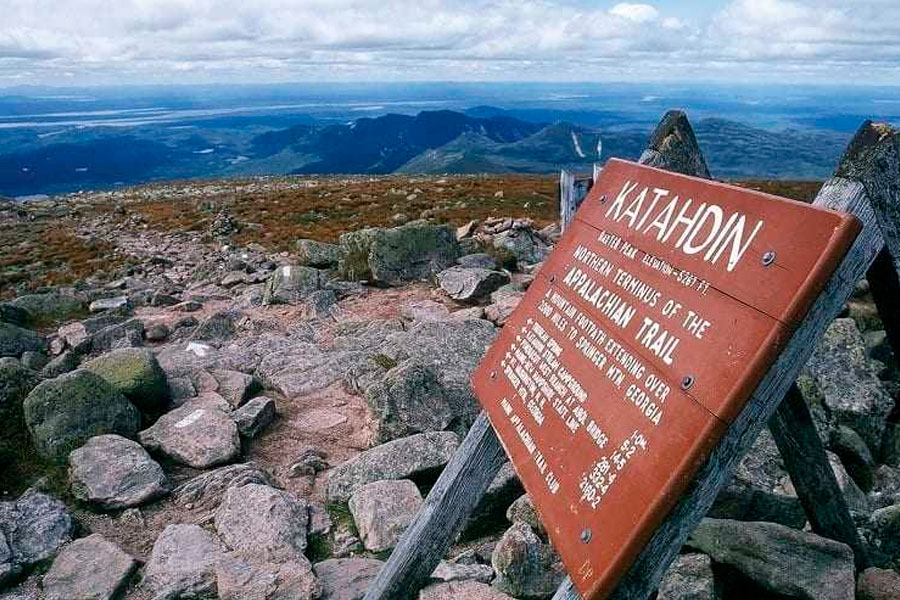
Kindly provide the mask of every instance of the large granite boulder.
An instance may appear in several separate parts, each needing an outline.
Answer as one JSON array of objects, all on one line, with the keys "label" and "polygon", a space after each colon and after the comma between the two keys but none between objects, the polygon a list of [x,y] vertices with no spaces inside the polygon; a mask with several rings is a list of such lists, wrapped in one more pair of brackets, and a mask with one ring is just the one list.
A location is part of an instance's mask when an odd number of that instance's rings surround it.
[{"label": "large granite boulder", "polygon": [[19,357],[24,353],[29,351],[40,352],[44,350],[45,346],[43,338],[34,331],[3,322],[0,322],[0,358],[5,357]]},{"label": "large granite boulder", "polygon": [[240,456],[241,451],[240,440],[237,425],[226,411],[227,403],[223,400],[219,403],[201,398],[191,401],[163,415],[149,428],[139,432],[139,442],[152,451],[159,452],[175,460],[198,469],[204,469],[234,461]]},{"label": "large granite boulder", "polygon": [[824,335],[806,366],[823,396],[823,404],[828,414],[836,425],[843,425],[857,432],[865,441],[874,455],[879,454],[887,417],[894,405],[893,400],[883,387],[878,377],[878,367],[868,356],[865,343],[853,320],[845,318],[835,320]]},{"label": "large granite boulder", "polygon": [[460,253],[454,230],[446,226],[433,225],[423,221],[414,221],[392,229],[367,229],[342,235],[340,241],[342,254],[341,273],[350,280],[370,279],[381,284],[398,285],[407,281],[426,279],[453,265]]},{"label": "large granite boulder", "polygon": [[300,265],[322,269],[327,268],[332,268],[337,266],[341,257],[341,249],[339,245],[327,243],[309,239],[300,239],[295,243],[298,262]]},{"label": "large granite boulder", "polygon": [[454,408],[447,396],[439,376],[433,367],[412,360],[403,363],[389,370],[384,377],[366,390],[366,400],[375,423],[375,440],[380,443],[419,433],[444,430],[452,423],[455,416]]},{"label": "large granite boulder", "polygon": [[165,411],[169,403],[169,391],[166,377],[151,350],[140,348],[124,348],[112,351],[82,364],[81,367],[102,377],[127,398],[145,415],[157,416]]},{"label": "large granite boulder", "polygon": [[25,431],[25,424],[23,414],[23,402],[31,390],[38,385],[40,379],[37,373],[26,368],[17,361],[11,358],[0,358],[0,454],[10,449],[16,439],[20,438]]},{"label": "large granite boulder", "polygon": [[137,561],[113,543],[99,534],[94,534],[75,541],[62,550],[43,579],[42,585],[46,600],[113,600],[119,597],[138,566]]},{"label": "large granite boulder", "polygon": [[322,289],[327,282],[327,277],[324,272],[308,266],[286,265],[274,270],[267,283],[262,302],[266,305],[277,304],[299,304],[314,292]]},{"label": "large granite boulder", "polygon": [[26,310],[35,322],[47,323],[65,320],[84,314],[86,310],[84,299],[73,294],[61,292],[42,293],[22,295],[9,302],[12,306]]},{"label": "large granite boulder", "polygon": [[154,598],[195,598],[200,599],[216,597],[216,566],[224,554],[224,548],[215,536],[197,525],[175,524],[166,527],[155,542],[144,573],[142,585],[152,593]]},{"label": "large granite boulder", "polygon": [[842,543],[773,523],[704,519],[692,532],[688,545],[708,555],[717,563],[729,565],[770,592],[807,600],[850,600],[854,599],[855,579],[854,555],[850,547]]},{"label": "large granite boulder", "polygon": [[167,477],[162,469],[137,442],[112,434],[90,438],[84,446],[73,451],[69,456],[69,478],[73,495],[80,500],[98,505],[103,508],[113,510],[136,506],[165,495],[169,488]]},{"label": "large granite boulder", "polygon": [[25,309],[14,305],[8,302],[0,302],[0,322],[16,325],[22,327],[28,326],[32,320],[31,314]]},{"label": "large granite boulder", "polygon": [[30,489],[16,500],[8,502],[0,502],[0,587],[30,567],[53,556],[60,547],[72,539],[75,529],[75,520],[61,502],[45,494]]},{"label": "large granite boulder", "polygon": [[496,574],[496,579],[493,584],[497,589],[514,597],[526,600],[542,600],[551,597],[565,576],[562,565],[550,546],[543,543],[526,523],[516,523],[504,534],[494,549],[491,558],[492,565]]},{"label": "large granite boulder", "polygon": [[30,392],[23,405],[26,423],[36,449],[41,456],[49,460],[64,461],[70,452],[84,444],[89,438],[99,435],[113,433],[128,437],[134,437],[140,425],[140,413],[134,405],[110,384],[90,371],[80,369],[56,378],[42,382]]},{"label": "large granite boulder", "polygon": [[289,493],[266,485],[249,484],[239,487],[232,487],[227,490],[215,516],[215,526],[223,542],[232,550],[252,552],[268,561],[281,562],[296,560],[305,560],[304,554],[307,544],[307,533],[309,516],[307,504]]},{"label": "large granite boulder", "polygon": [[380,552],[391,549],[396,545],[407,528],[414,520],[423,503],[422,496],[413,482],[408,480],[388,480],[369,483],[358,489],[350,499],[348,504],[359,534],[366,549],[372,552]]},{"label": "large granite boulder", "polygon": [[347,502],[355,492],[367,483],[383,480],[405,479],[420,473],[440,469],[448,462],[459,445],[459,437],[451,432],[429,432],[395,440],[375,447],[362,453],[328,472],[327,495],[329,502],[340,503]]},{"label": "large granite boulder", "polygon": [[471,375],[496,337],[498,330],[489,322],[479,319],[455,321],[426,321],[414,322],[408,330],[389,333],[383,343],[379,346],[378,351],[391,359],[396,365],[408,360],[431,367],[440,375],[445,397],[455,416],[452,428],[460,434],[465,432],[480,412],[480,408],[471,388],[470,379]]}]

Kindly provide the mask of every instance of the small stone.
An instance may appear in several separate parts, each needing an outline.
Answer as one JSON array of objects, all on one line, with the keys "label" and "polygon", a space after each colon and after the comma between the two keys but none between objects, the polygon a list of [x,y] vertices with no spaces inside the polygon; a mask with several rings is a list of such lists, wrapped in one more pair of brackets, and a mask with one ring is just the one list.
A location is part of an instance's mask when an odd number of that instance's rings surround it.
[{"label": "small stone", "polygon": [[89,439],[86,444],[69,455],[69,474],[73,495],[83,501],[96,504],[106,509],[120,509],[139,505],[162,496],[168,491],[168,481],[162,469],[138,443],[116,435],[101,435]]},{"label": "small stone", "polygon": [[263,396],[252,399],[240,408],[234,411],[231,415],[238,427],[239,433],[247,438],[255,438],[276,418],[276,406],[274,400]]},{"label": "small stone", "polygon": [[505,533],[494,549],[491,559],[492,565],[497,576],[493,584],[497,589],[517,598],[538,600],[550,597],[564,578],[564,572],[551,548],[543,543],[526,523],[516,523]]},{"label": "small stone", "polygon": [[216,369],[210,372],[217,385],[214,390],[225,399],[232,408],[236,409],[242,405],[249,395],[255,384],[253,376],[248,374],[236,371],[223,369]]},{"label": "small stone", "polygon": [[152,342],[163,342],[170,336],[170,330],[164,323],[158,323],[152,325],[145,330],[145,340]]},{"label": "small stone", "polygon": [[440,286],[452,299],[464,302],[473,302],[488,296],[492,292],[509,282],[509,276],[505,273],[484,268],[455,266],[440,272],[437,277]]},{"label": "small stone", "polygon": [[507,519],[512,523],[522,522],[527,524],[536,532],[540,535],[546,535],[543,524],[538,515],[533,503],[527,494],[523,494],[509,506],[506,515]]},{"label": "small stone", "polygon": [[423,503],[422,497],[414,483],[408,480],[396,480],[392,481],[379,481],[367,484],[358,489],[349,500],[349,508],[366,549],[373,552],[379,552],[393,548],[409,525],[413,522]]},{"label": "small stone", "polygon": [[114,544],[97,533],[73,542],[62,550],[43,579],[42,584],[46,600],[111,600],[117,597],[137,568],[137,561]]},{"label": "small stone", "polygon": [[431,575],[431,578],[434,579],[447,582],[452,581],[464,581],[469,580],[484,583],[489,583],[493,577],[494,573],[492,568],[488,565],[476,564],[461,564],[441,560]]},{"label": "small stone", "polygon": [[171,310],[178,312],[193,312],[201,310],[203,307],[202,303],[193,300],[189,300],[173,305]]},{"label": "small stone", "polygon": [[177,297],[166,293],[157,291],[152,295],[150,302],[150,306],[157,307],[165,307],[177,305],[180,301]]},{"label": "small stone", "polygon": [[95,300],[89,304],[89,311],[92,313],[96,313],[110,311],[133,311],[133,306],[128,297],[126,296],[118,296],[116,297]]}]

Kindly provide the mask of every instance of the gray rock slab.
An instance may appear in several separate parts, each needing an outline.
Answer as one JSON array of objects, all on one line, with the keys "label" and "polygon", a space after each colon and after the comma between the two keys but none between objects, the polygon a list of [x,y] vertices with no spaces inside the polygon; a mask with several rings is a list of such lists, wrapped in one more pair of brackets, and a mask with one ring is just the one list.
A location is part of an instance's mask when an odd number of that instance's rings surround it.
[{"label": "gray rock slab", "polygon": [[94,534],[75,541],[64,548],[55,559],[48,573],[44,576],[42,584],[46,600],[114,600],[128,583],[138,564],[136,560],[100,534]]},{"label": "gray rock slab", "polygon": [[122,509],[139,505],[165,495],[169,488],[168,480],[162,468],[138,443],[114,434],[91,437],[84,446],[73,451],[69,456],[69,479],[73,495],[80,500],[98,505],[106,510]]},{"label": "gray rock slab", "polygon": [[362,600],[368,587],[378,574],[384,564],[381,560],[367,558],[350,558],[346,559],[331,559],[315,564],[313,568],[322,585],[322,600]]},{"label": "gray rock slab", "polygon": [[304,552],[307,546],[308,510],[306,502],[285,491],[264,485],[250,484],[239,487],[232,487],[227,490],[215,516],[215,526],[223,542],[232,550],[251,551],[268,561],[304,560]]},{"label": "gray rock slab", "polygon": [[173,459],[195,468],[203,469],[234,461],[240,456],[241,448],[237,426],[230,416],[221,410],[218,406],[208,402],[198,402],[194,400],[161,416],[155,424],[139,433],[139,442],[152,451],[159,452]]},{"label": "gray rock slab", "polygon": [[329,471],[328,475],[327,494],[329,502],[347,502],[354,492],[364,485],[376,481],[395,479],[404,479],[419,473],[443,467],[448,462],[459,445],[459,437],[451,432],[429,432],[395,440],[368,450]]},{"label": "gray rock slab", "polygon": [[855,591],[855,572],[853,552],[847,545],[815,535],[772,523],[758,522],[753,523],[728,520],[704,519],[691,534],[688,545],[708,555],[716,562],[731,566],[770,592],[808,600],[853,600]]},{"label": "gray rock slab", "polygon": [[216,589],[216,566],[224,554],[224,549],[217,537],[197,525],[183,524],[175,524],[166,527],[155,542],[144,573],[142,585],[150,590],[157,598],[199,598],[214,597]]}]

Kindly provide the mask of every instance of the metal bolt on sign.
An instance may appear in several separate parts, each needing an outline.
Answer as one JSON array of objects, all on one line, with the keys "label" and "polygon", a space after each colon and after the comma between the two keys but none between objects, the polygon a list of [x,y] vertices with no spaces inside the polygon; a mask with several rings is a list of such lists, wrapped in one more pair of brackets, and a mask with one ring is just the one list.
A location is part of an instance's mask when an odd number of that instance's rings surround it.
[{"label": "metal bolt on sign", "polygon": [[771,250],[764,253],[761,260],[762,264],[767,267],[774,264],[777,255],[775,251]]}]

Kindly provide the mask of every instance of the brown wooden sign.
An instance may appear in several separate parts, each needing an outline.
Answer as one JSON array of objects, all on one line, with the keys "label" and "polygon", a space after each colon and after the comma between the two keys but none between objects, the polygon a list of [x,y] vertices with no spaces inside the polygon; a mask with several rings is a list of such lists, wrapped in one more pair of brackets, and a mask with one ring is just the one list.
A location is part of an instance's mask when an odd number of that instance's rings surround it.
[{"label": "brown wooden sign", "polygon": [[756,192],[612,159],[473,377],[476,393],[577,587],[586,600],[608,596],[740,410],[803,317],[860,230],[853,217]]}]

